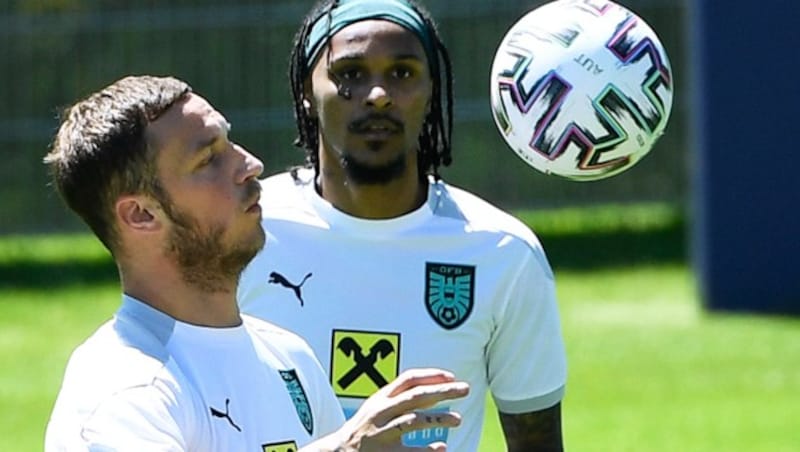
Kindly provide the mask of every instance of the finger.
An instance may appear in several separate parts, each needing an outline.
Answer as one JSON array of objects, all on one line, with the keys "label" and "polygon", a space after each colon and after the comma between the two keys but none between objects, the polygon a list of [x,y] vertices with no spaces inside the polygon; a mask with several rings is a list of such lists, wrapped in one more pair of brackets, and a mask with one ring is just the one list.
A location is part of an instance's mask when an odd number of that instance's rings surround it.
[{"label": "finger", "polygon": [[391,399],[399,411],[411,411],[429,408],[443,401],[461,398],[469,394],[469,387],[468,383],[459,381],[454,382],[416,386],[400,393]]},{"label": "finger", "polygon": [[386,399],[387,404],[375,417],[376,422],[380,425],[391,422],[395,418],[403,416],[406,413],[428,409],[443,401],[460,398],[469,394],[469,385],[465,382],[451,382],[447,383],[417,386],[404,391],[393,397]]},{"label": "finger", "polygon": [[430,368],[416,368],[404,371],[394,380],[385,387],[386,395],[390,397],[406,390],[417,386],[451,382],[455,381],[455,376],[450,372],[442,369]]}]

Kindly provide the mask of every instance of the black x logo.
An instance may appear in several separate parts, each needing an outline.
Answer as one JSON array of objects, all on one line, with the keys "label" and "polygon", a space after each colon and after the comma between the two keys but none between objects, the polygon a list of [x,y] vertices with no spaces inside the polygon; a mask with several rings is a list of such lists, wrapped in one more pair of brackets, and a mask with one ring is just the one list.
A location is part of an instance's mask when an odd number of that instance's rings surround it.
[{"label": "black x logo", "polygon": [[369,353],[365,355],[360,345],[352,337],[345,337],[338,343],[337,348],[354,361],[354,366],[337,380],[337,382],[341,388],[345,389],[351,385],[355,380],[363,374],[367,375],[377,387],[382,387],[387,384],[387,380],[375,369],[375,364],[378,358],[383,359],[395,351],[394,347],[391,342],[385,339],[378,340],[370,349]]}]

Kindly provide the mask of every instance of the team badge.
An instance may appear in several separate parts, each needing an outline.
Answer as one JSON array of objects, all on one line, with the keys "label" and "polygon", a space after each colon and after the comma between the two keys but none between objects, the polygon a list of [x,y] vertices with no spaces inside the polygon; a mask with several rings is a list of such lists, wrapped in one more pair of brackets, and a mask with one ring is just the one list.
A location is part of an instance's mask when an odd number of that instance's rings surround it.
[{"label": "team badge", "polygon": [[295,452],[299,449],[294,441],[290,441],[286,442],[266,444],[262,445],[262,452]]},{"label": "team badge", "polygon": [[305,392],[294,369],[288,370],[278,370],[286,386],[290,396],[293,402],[300,420],[309,435],[313,435],[313,415]]},{"label": "team badge", "polygon": [[400,350],[400,335],[396,333],[338,330],[334,330],[332,334],[331,369],[331,383],[337,396],[344,397],[367,398],[398,375]]},{"label": "team badge", "polygon": [[433,320],[445,329],[454,329],[464,323],[471,313],[474,302],[475,266],[435,263],[426,263],[426,284],[425,297],[426,307]]}]

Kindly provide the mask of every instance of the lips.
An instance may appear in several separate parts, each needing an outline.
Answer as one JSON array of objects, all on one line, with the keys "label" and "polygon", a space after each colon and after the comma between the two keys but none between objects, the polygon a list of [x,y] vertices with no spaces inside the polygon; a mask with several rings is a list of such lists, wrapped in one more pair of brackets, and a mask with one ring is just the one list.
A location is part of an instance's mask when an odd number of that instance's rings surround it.
[{"label": "lips", "polygon": [[251,213],[256,212],[260,210],[260,203],[259,205],[260,196],[256,198],[251,202],[247,204],[248,206],[246,210],[247,213]]},{"label": "lips", "polygon": [[371,115],[364,118],[353,121],[349,126],[349,130],[354,133],[365,135],[389,135],[402,132],[403,128],[402,122],[388,116],[382,115]]},{"label": "lips", "polygon": [[259,201],[260,197],[259,198],[255,198],[257,199],[252,203],[248,205],[250,206],[246,209],[246,212],[255,212],[259,210],[260,210],[260,206]]},{"label": "lips", "polygon": [[247,187],[246,194],[246,201],[245,205],[247,206],[246,212],[252,212],[256,211],[260,209],[260,204],[259,206],[261,188],[260,184],[256,181],[251,181]]}]

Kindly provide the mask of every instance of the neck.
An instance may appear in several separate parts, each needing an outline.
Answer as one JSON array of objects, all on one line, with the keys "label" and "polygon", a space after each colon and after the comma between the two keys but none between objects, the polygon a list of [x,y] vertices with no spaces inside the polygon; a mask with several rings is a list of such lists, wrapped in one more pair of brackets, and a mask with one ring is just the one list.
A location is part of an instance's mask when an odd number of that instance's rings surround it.
[{"label": "neck", "polygon": [[129,266],[121,270],[122,286],[125,293],[146,303],[179,321],[200,326],[215,327],[229,327],[241,324],[241,319],[236,301],[237,280],[212,291],[186,283],[178,270],[172,266],[149,265],[136,268]]},{"label": "neck", "polygon": [[339,210],[353,216],[366,219],[388,219],[395,218],[416,210],[427,201],[427,177],[420,177],[416,150],[408,150],[405,163],[400,171],[386,176],[387,180],[379,183],[366,183],[352,178],[342,165],[342,159],[339,153],[329,150],[322,144],[319,150],[319,173],[315,182],[315,188],[321,196]]},{"label": "neck", "polygon": [[414,170],[412,174],[381,184],[359,184],[351,181],[341,172],[330,172],[322,168],[318,179],[315,184],[320,195],[339,210],[356,217],[367,219],[386,219],[395,218],[416,210],[426,202],[427,196],[427,182],[419,178]]}]

